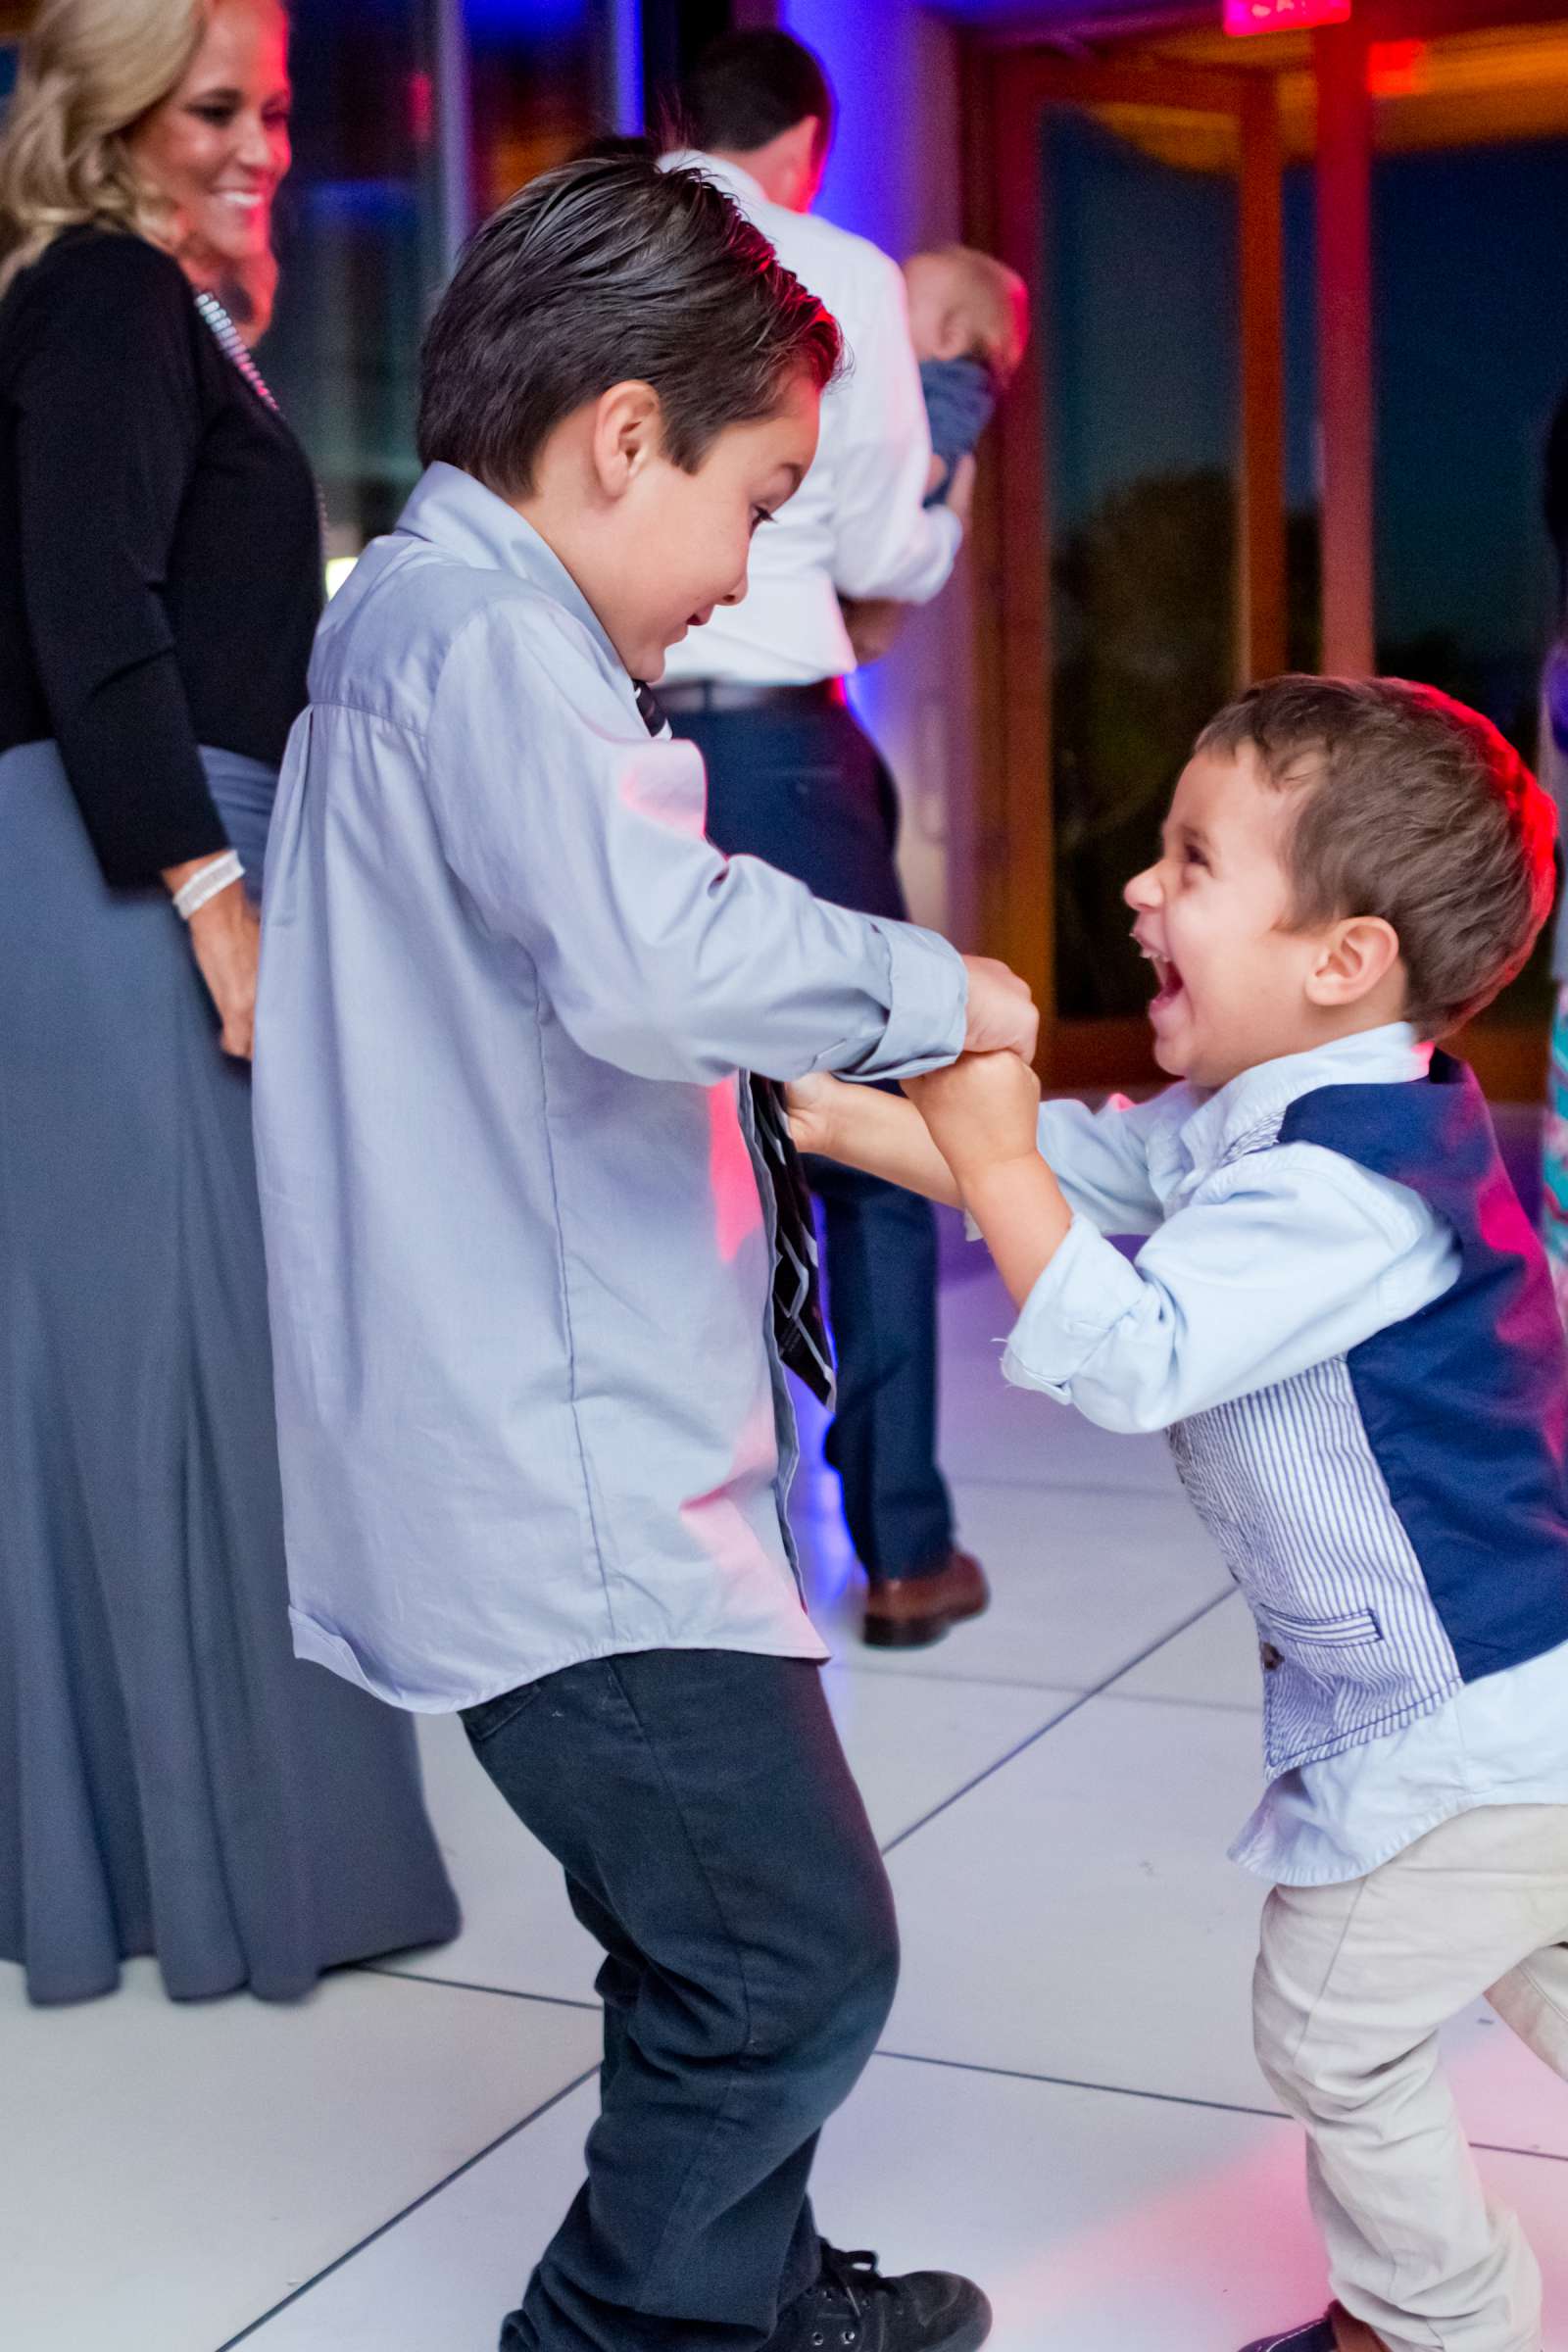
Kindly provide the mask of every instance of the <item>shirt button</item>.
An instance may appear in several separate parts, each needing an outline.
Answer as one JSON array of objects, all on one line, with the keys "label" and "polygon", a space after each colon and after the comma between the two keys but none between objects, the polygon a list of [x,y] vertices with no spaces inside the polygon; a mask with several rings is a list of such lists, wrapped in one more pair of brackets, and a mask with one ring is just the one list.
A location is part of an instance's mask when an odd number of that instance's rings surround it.
[{"label": "shirt button", "polygon": [[1271,1672],[1278,1669],[1284,1662],[1282,1652],[1272,1643],[1264,1642],[1260,1648],[1261,1662],[1265,1670]]}]

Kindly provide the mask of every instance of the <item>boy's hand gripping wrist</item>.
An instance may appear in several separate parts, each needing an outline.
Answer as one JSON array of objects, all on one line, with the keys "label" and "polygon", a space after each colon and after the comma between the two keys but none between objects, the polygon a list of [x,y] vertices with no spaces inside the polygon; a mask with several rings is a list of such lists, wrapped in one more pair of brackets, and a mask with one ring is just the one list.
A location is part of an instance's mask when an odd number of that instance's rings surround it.
[{"label": "boy's hand gripping wrist", "polygon": [[906,1083],[954,1175],[964,1205],[969,1209],[1016,1304],[1022,1305],[1072,1224],[1069,1209],[1038,1148],[1039,1087],[1032,1071],[1012,1054],[969,1054],[949,1068]]},{"label": "boy's hand gripping wrist", "polygon": [[1027,1061],[1032,1060],[1038,1038],[1039,1013],[1027,985],[1004,963],[989,957],[967,956],[963,957],[968,987],[964,1054],[1015,1053]]},{"label": "boy's hand gripping wrist", "polygon": [[800,1153],[835,1158],[838,1129],[837,1106],[839,1097],[850,1091],[836,1078],[820,1071],[787,1083],[784,1090],[792,1138]]},{"label": "boy's hand gripping wrist", "polygon": [[1039,1083],[1029,1065],[1014,1052],[967,1054],[951,1066],[906,1082],[905,1090],[915,1103],[964,1196],[998,1168],[1010,1163],[1034,1164],[1038,1159]]}]

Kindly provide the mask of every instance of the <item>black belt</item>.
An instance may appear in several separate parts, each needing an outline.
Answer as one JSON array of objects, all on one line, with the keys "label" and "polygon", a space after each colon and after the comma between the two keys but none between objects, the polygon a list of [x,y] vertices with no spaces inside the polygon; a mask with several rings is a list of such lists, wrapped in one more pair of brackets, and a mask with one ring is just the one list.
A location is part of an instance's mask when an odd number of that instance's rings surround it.
[{"label": "black belt", "polygon": [[839,677],[804,684],[759,684],[722,680],[681,680],[662,684],[655,690],[660,708],[667,713],[721,713],[762,710],[799,710],[841,707],[845,700],[844,681]]}]

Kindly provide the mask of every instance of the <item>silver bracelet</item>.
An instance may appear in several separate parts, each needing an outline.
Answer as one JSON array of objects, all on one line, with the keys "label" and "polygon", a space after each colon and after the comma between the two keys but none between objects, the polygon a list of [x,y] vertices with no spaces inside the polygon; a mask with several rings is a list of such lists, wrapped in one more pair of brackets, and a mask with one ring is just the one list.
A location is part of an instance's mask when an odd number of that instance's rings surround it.
[{"label": "silver bracelet", "polygon": [[244,868],[237,854],[231,850],[219,856],[202,867],[174,894],[172,903],[176,912],[186,924],[196,912],[223,890],[243,877]]}]

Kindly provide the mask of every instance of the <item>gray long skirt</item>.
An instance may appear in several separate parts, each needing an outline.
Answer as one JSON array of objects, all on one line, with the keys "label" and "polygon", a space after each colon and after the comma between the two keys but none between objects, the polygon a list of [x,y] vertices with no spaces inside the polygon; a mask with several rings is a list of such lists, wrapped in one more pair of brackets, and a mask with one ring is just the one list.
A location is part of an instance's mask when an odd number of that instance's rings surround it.
[{"label": "gray long skirt", "polygon": [[[424,1812],[410,1720],[291,1653],[248,1072],[220,1054],[213,1010],[166,893],[110,891],[100,876],[54,746],[32,744],[0,757],[0,1956],[24,1963],[34,2001],[72,2001],[113,1988],[122,1957],[155,1951],[171,1995],[298,1996],[325,1967],[453,1936],[456,1901]],[[235,844],[258,878],[273,777],[254,762],[204,754]]]}]

